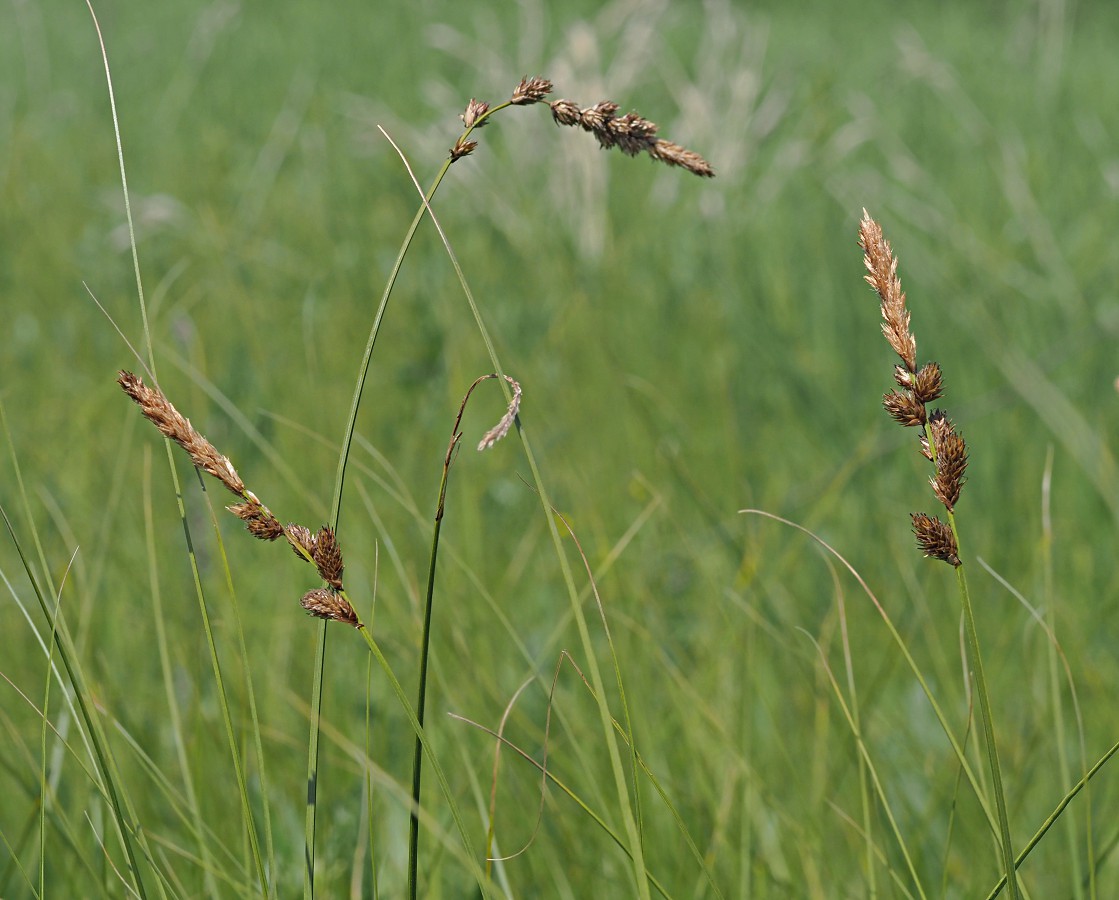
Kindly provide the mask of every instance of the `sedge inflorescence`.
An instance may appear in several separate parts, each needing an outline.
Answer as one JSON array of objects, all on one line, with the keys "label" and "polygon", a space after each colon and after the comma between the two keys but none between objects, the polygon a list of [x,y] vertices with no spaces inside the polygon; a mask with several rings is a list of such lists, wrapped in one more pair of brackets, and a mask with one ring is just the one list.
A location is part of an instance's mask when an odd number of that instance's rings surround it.
[{"label": "sedge inflorescence", "polygon": [[934,475],[929,479],[935,495],[945,508],[949,518],[947,523],[925,513],[912,513],[912,522],[919,549],[927,556],[942,560],[957,568],[961,563],[952,517],[962,489],[968,459],[965,441],[946,414],[940,409],[929,409],[929,405],[943,395],[943,375],[938,363],[929,362],[918,368],[916,361],[916,341],[910,330],[910,315],[897,273],[898,262],[880,226],[864,209],[859,228],[859,245],[864,254],[865,280],[877,293],[881,302],[882,332],[901,361],[894,369],[896,388],[883,395],[883,407],[901,426],[921,428],[920,453],[934,465]]},{"label": "sedge inflorescence", "polygon": [[[602,100],[590,107],[582,108],[572,100],[560,99],[549,103],[554,122],[562,126],[578,127],[592,134],[603,149],[617,148],[626,155],[633,156],[645,153],[657,161],[684,169],[702,177],[714,177],[714,168],[698,153],[657,136],[659,125],[634,113],[618,114],[620,105],[610,100]],[[535,76],[522,78],[506,105],[521,106],[544,102],[553,89],[552,81]],[[491,111],[490,104],[471,98],[461,118],[468,131],[484,126]],[[449,151],[453,161],[468,155],[477,147],[477,142],[464,134]]]}]

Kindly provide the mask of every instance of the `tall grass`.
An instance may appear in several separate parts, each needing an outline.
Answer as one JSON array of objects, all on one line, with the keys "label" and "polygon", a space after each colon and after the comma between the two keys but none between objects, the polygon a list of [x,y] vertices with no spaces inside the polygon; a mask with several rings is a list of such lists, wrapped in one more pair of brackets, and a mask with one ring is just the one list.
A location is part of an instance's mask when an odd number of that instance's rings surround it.
[{"label": "tall grass", "polygon": [[[328,522],[353,378],[387,272],[420,198],[374,123],[383,123],[424,182],[456,138],[465,101],[508,91],[524,71],[545,71],[583,104],[608,96],[661,122],[663,134],[708,154],[720,174],[713,182],[595,148],[593,138],[555,127],[540,107],[501,113],[431,203],[477,308],[465,302],[451,255],[425,221],[396,280],[355,422],[338,537],[345,551],[344,589],[361,631],[331,626],[318,669],[318,626],[294,607],[319,577],[295,556],[247,540],[178,455],[173,470],[143,462],[154,441],[109,382],[128,354],[80,286],[82,280],[140,347],[109,115],[87,21],[12,5],[0,42],[10,94],[0,98],[4,142],[0,260],[10,313],[0,397],[9,434],[0,497],[14,536],[0,552],[6,586],[3,723],[0,895],[120,893],[132,865],[148,894],[221,896],[297,890],[311,846],[316,893],[399,896],[408,883],[409,819],[416,812],[418,891],[504,894],[724,896],[984,896],[998,889],[1012,847],[1023,896],[1108,896],[1115,886],[1110,808],[1111,552],[1117,486],[1111,423],[1114,257],[1107,251],[1113,76],[1105,11],[1084,10],[1062,22],[1043,4],[991,17],[970,8],[900,17],[872,4],[862,16],[705,6],[705,18],[660,3],[551,11],[550,27],[533,30],[542,7],[525,2],[516,25],[432,4],[426,30],[354,28],[356,10],[257,12],[219,5],[154,12],[139,29],[124,10],[105,23],[159,384],[271,509],[318,532]],[[902,255],[922,343],[950,376],[952,416],[969,441],[963,556],[996,732],[1006,815],[996,810],[978,707],[972,707],[955,576],[915,552],[905,523],[926,499],[912,445],[877,409],[884,355],[852,243],[860,205],[873,209]],[[515,440],[447,457],[447,435],[469,383],[485,372],[510,372],[524,387],[523,419],[541,482]],[[411,801],[421,646],[429,648],[423,734],[444,778],[425,766],[418,808]],[[455,430],[476,441],[510,400],[483,384]],[[748,505],[801,523],[851,565],[763,518],[735,513]],[[306,825],[308,734],[318,738],[314,840]],[[445,491],[436,565],[431,562],[433,516]],[[50,661],[76,667],[46,688]]]}]

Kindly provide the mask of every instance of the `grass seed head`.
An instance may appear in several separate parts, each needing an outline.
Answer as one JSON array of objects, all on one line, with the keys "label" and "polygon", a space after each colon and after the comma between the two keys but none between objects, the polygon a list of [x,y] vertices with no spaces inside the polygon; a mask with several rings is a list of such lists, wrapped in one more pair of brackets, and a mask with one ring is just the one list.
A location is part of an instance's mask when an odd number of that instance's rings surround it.
[{"label": "grass seed head", "polygon": [[332,589],[326,588],[320,588],[308,592],[300,599],[301,606],[311,615],[319,618],[341,622],[356,628],[362,627],[354,609],[344,596]]},{"label": "grass seed head", "polygon": [[261,540],[274,541],[285,533],[281,523],[273,516],[271,512],[254,498],[243,503],[232,505],[226,508],[245,522],[249,533]]},{"label": "grass seed head", "polygon": [[864,264],[868,273],[863,279],[879,294],[883,319],[882,330],[890,345],[902,360],[909,372],[916,373],[916,342],[909,330],[910,316],[905,304],[906,298],[897,275],[897,262],[879,224],[864,209],[859,228],[859,245],[864,253]]},{"label": "grass seed head", "polygon": [[942,560],[955,567],[961,566],[961,562],[955,537],[950,527],[935,517],[931,517],[923,513],[912,513],[913,532],[917,539],[918,548],[923,552],[925,556]]},{"label": "grass seed head", "polygon": [[300,559],[313,558],[315,546],[315,535],[306,527],[291,522],[287,527],[286,532],[289,542],[295,553]]},{"label": "grass seed head", "polygon": [[583,110],[571,100],[560,99],[550,104],[554,121],[561,126],[578,126],[594,135],[600,146],[605,149],[617,147],[626,155],[635,156],[645,152],[653,159],[668,165],[680,167],[702,177],[713,177],[715,173],[710,164],[699,154],[673,143],[656,137],[658,129],[657,124],[634,113],[617,116],[618,104],[605,100]]},{"label": "grass seed head", "polygon": [[940,398],[943,392],[943,383],[942,372],[938,364],[934,362],[928,362],[911,378],[911,388],[916,399],[925,404],[930,403]]},{"label": "grass seed head", "polygon": [[552,82],[544,78],[537,76],[530,78],[526,76],[520,82],[511,97],[510,102],[515,105],[527,105],[543,101],[546,95],[553,90]]},{"label": "grass seed head", "polygon": [[965,441],[945,415],[937,410],[930,422],[930,429],[932,433],[936,472],[931,481],[935,494],[949,512],[953,512],[965,481],[964,475],[968,461]]},{"label": "grass seed head", "polygon": [[217,479],[232,493],[243,497],[246,492],[245,485],[228,459],[223,455],[191,425],[188,419],[181,414],[158,388],[149,387],[137,376],[130,372],[121,370],[118,375],[118,382],[127,395],[138,404],[143,415],[147,418],[168,438],[175,442],[187,452],[194,465]]},{"label": "grass seed head", "polygon": [[312,556],[321,577],[335,590],[342,590],[342,576],[344,568],[341,550],[337,542],[333,529],[324,525],[316,535],[312,552]]},{"label": "grass seed head", "polygon": [[883,407],[895,421],[906,427],[923,425],[926,420],[926,407],[913,397],[912,393],[893,390],[883,395]]},{"label": "grass seed head", "polygon": [[455,161],[472,153],[478,145],[477,141],[466,139],[460,136],[453,147],[449,151],[452,161]]},{"label": "grass seed head", "polygon": [[487,103],[471,98],[464,113],[460,116],[466,128],[482,127],[488,124],[488,120],[478,122],[488,111],[491,106]]}]

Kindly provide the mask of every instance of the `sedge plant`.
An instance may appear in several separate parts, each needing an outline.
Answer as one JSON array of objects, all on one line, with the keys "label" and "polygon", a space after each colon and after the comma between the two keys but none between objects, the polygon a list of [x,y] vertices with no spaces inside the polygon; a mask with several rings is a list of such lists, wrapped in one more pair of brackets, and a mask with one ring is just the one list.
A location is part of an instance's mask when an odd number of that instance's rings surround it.
[{"label": "sedge plant", "polygon": [[997,814],[999,849],[1010,898],[1017,900],[1020,896],[1005,793],[1001,774],[993,716],[965,568],[960,553],[960,541],[955,512],[963,488],[968,458],[965,441],[945,412],[928,406],[943,395],[943,376],[940,366],[933,361],[917,366],[916,340],[910,328],[910,314],[897,272],[898,262],[880,226],[864,209],[859,228],[859,245],[864,252],[865,280],[880,297],[883,335],[900,360],[893,372],[897,387],[884,395],[883,407],[900,426],[920,428],[920,452],[935,468],[930,482],[937,500],[944,506],[946,521],[923,512],[912,513],[912,525],[919,549],[928,557],[945,562],[955,569],[967,639],[968,666],[972,674],[979,710],[979,724],[985,747]]}]

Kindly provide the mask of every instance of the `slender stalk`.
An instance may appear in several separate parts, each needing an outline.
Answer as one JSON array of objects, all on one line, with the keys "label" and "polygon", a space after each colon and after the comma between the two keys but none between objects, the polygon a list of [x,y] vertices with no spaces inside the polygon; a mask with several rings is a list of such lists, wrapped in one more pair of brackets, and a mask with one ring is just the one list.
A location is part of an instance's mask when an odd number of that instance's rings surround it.
[{"label": "slender stalk", "polygon": [[[457,429],[448,448],[442,472],[429,561],[424,617],[421,644],[420,670],[415,713],[418,724],[422,729],[425,719],[427,682],[436,566],[449,472],[453,453],[461,434]],[[412,788],[412,808],[410,816],[408,874],[409,896],[413,900],[418,896],[418,862],[419,816],[422,774],[423,746],[419,733],[417,731],[413,757]]]},{"label": "slender stalk", "polygon": [[[992,779],[992,784],[1000,833],[1000,844],[1010,897],[1017,900],[1020,896],[1016,877],[1012,877],[1015,870],[1014,856],[1005,796],[996,744],[995,731],[971,600],[963,564],[955,567],[962,603],[971,664],[979,703],[980,717],[987,753],[987,759]],[[948,519],[959,546],[959,540],[954,514],[949,513]]]},{"label": "slender stalk", "polygon": [[[617,793],[622,811],[638,895],[644,900],[649,898],[648,872],[645,865],[640,824],[640,812],[634,815],[634,808],[639,806],[636,768],[632,771],[634,798],[631,798],[619,749],[610,725],[612,718],[605,696],[604,682],[595,655],[580,596],[571,567],[566,555],[550,501],[526,431],[518,417],[517,428],[559,565],[590,673]],[[442,239],[496,373],[504,373],[489,333],[457,257],[429,205],[430,191],[423,200]],[[508,386],[503,385],[507,398],[511,397]],[[504,107],[495,107],[490,114]]]}]

